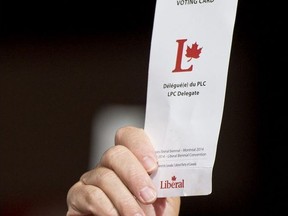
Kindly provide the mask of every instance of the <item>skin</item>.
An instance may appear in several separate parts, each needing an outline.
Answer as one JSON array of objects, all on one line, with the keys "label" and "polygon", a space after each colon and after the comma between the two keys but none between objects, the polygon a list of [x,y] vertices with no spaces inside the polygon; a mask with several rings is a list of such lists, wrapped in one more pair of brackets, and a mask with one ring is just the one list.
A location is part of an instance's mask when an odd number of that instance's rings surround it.
[{"label": "skin", "polygon": [[180,208],[180,197],[157,198],[156,190],[150,177],[150,173],[157,171],[157,158],[153,147],[148,137],[145,133],[143,129],[132,127],[122,127],[116,132],[115,139],[115,145],[106,151],[102,156],[100,161],[95,168],[83,174],[78,182],[75,183],[69,190],[67,196],[67,202],[68,210],[66,216],[121,216],[178,216]]}]

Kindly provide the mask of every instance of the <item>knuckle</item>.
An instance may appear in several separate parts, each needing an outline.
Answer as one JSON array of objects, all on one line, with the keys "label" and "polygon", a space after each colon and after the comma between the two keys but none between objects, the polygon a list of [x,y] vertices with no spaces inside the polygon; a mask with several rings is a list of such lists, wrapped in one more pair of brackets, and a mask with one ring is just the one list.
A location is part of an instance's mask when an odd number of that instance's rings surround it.
[{"label": "knuckle", "polygon": [[123,126],[125,127],[121,127],[116,131],[115,138],[115,143],[121,143],[121,141],[122,141],[125,134],[129,133],[131,137],[131,134],[136,134],[145,132],[143,131],[145,130],[141,128],[137,128],[132,126]]},{"label": "knuckle", "polygon": [[100,162],[101,164],[110,165],[109,167],[114,163],[116,162],[117,163],[120,157],[129,151],[125,146],[118,145],[110,148],[103,154]]},{"label": "knuckle", "polygon": [[[105,197],[103,196],[103,192],[100,188],[96,187],[92,187],[88,190],[87,190],[84,196],[85,198],[84,197],[86,204],[86,210],[94,215],[98,215],[99,209],[98,210],[99,206],[95,203],[104,203],[105,201]],[[117,211],[113,205],[109,205],[104,209],[101,210],[105,212],[105,215],[112,216],[117,216],[118,214],[118,212]]]},{"label": "knuckle", "polygon": [[101,186],[106,184],[108,179],[110,182],[117,178],[117,176],[114,171],[111,170],[106,168],[99,168],[99,172],[98,172],[95,184]]}]

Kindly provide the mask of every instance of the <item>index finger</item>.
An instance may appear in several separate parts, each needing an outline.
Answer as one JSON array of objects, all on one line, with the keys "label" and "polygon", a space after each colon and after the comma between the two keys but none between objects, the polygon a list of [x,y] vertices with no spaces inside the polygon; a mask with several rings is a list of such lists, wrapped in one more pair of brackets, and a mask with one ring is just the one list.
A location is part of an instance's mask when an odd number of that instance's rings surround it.
[{"label": "index finger", "polygon": [[157,169],[158,165],[157,158],[154,148],[149,138],[143,129],[134,127],[126,126],[128,127],[123,127],[118,129],[115,136],[115,145],[122,145],[128,148],[136,157],[149,174],[153,172]]}]

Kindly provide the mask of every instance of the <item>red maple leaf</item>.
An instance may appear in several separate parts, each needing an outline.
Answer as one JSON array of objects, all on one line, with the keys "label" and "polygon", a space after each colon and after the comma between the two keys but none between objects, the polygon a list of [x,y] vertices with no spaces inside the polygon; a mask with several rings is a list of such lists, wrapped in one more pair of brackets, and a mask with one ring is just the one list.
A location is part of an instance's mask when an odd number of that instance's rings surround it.
[{"label": "red maple leaf", "polygon": [[199,48],[198,50],[198,45],[196,41],[191,47],[187,46],[186,52],[185,56],[190,59],[186,61],[188,61],[188,62],[193,58],[199,58],[200,56],[200,54],[202,50],[202,48]]},{"label": "red maple leaf", "polygon": [[171,179],[172,181],[176,181],[176,177],[174,176],[172,176]]}]

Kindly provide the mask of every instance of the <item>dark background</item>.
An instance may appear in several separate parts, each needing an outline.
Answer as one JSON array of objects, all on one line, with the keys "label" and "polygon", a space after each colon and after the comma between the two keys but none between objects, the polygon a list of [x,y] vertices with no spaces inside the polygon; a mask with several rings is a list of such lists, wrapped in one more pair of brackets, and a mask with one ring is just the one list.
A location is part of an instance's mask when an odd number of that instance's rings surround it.
[{"label": "dark background", "polygon": [[[58,216],[66,214],[66,192],[88,168],[91,132],[91,120],[99,108],[106,104],[128,104],[145,105],[148,64],[154,12],[155,0],[145,1],[99,1],[91,3],[48,1],[1,1],[0,6],[0,215],[15,215],[19,216],[48,215]],[[285,81],[287,49],[287,34],[283,34],[287,24],[287,16],[280,2],[249,1],[239,0],[232,47],[224,112],[213,176],[213,192],[210,196],[184,197],[180,215],[234,215],[261,214],[285,215],[287,202],[287,176],[285,128]]]}]

